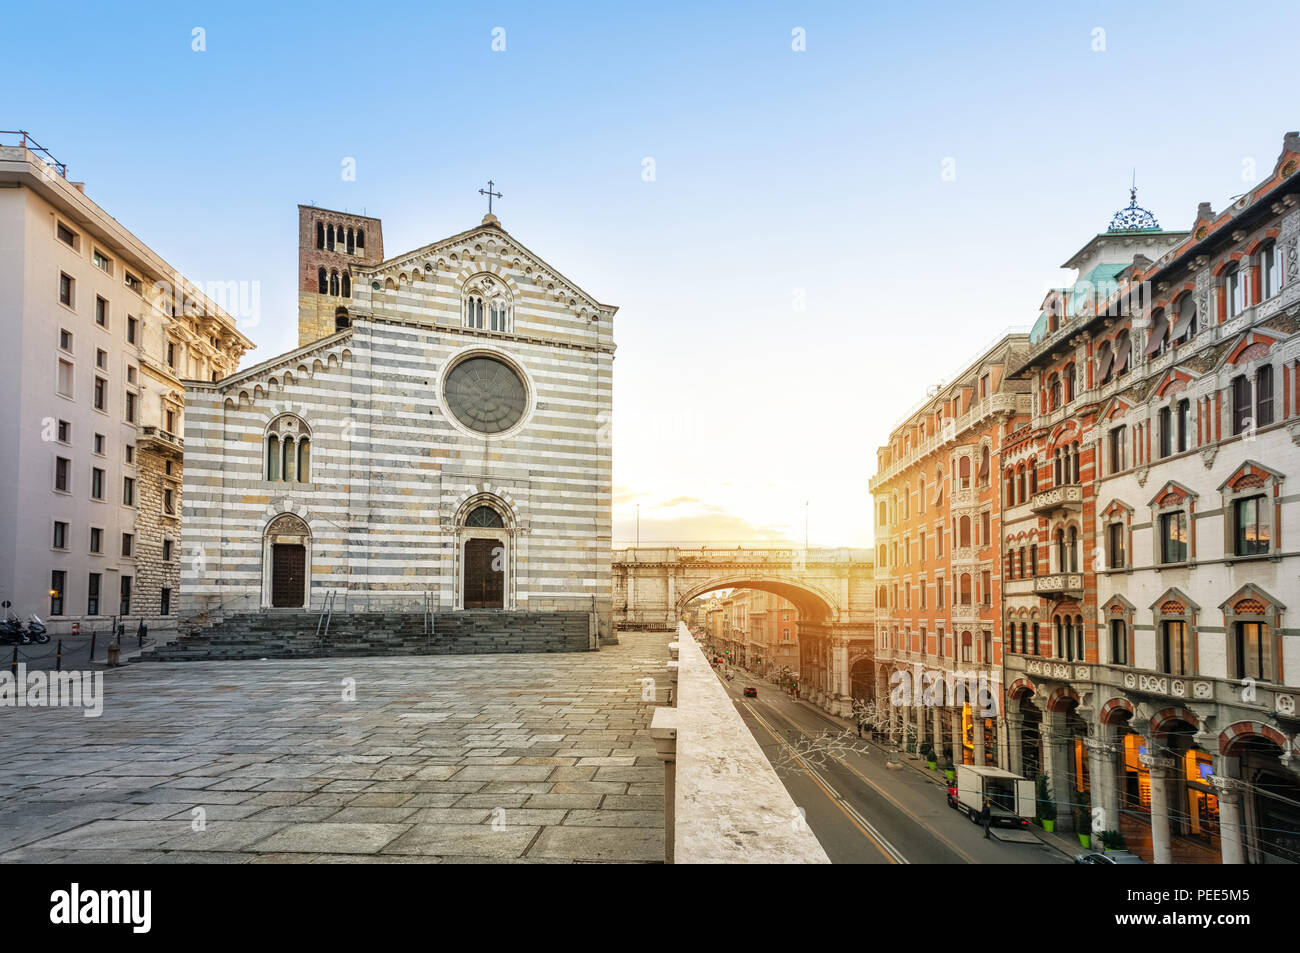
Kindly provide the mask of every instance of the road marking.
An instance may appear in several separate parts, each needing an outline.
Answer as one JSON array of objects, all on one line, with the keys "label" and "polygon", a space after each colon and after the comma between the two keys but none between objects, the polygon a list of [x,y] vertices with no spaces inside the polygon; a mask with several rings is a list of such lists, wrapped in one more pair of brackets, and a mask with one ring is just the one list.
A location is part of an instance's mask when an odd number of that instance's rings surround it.
[{"label": "road marking", "polygon": [[[831,756],[833,760],[847,768],[875,791],[918,825],[929,832],[936,838],[969,863],[978,864],[979,862],[959,847],[936,828],[926,823],[873,781],[845,760]],[[803,735],[807,736],[803,728],[791,719],[789,719],[792,726]]]},{"label": "road marking", "polygon": [[945,844],[969,863],[974,864],[979,863],[954,843],[932,826],[924,823],[921,819],[910,811],[893,797],[882,789],[873,781],[846,761],[836,758],[837,761],[852,772],[879,794],[919,825]]},{"label": "road marking", "polygon": [[841,810],[855,827],[893,864],[905,864],[910,863],[879,831],[835,790],[831,784],[801,758],[795,751],[755,710],[748,702],[744,702],[745,707],[755,719],[778,743],[784,747],[828,798]]}]

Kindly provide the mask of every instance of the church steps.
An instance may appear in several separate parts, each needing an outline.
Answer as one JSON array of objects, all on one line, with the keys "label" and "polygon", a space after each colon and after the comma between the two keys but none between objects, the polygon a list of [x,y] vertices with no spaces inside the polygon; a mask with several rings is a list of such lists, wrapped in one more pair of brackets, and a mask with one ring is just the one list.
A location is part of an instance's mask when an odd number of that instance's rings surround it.
[{"label": "church steps", "polygon": [[420,613],[337,613],[331,618],[329,631],[323,639],[317,633],[320,617],[313,613],[273,611],[231,616],[216,625],[145,652],[135,661],[164,661],[475,654],[576,652],[590,650],[590,616],[584,612],[522,612],[491,610],[470,610],[434,615],[434,635],[425,634],[425,616]]}]

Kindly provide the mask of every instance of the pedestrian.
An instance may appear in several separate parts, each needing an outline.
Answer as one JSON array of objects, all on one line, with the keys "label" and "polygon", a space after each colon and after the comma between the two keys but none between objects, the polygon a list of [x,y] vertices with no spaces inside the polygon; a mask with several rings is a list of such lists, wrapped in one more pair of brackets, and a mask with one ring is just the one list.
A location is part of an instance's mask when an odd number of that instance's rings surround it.
[{"label": "pedestrian", "polygon": [[978,817],[984,828],[984,836],[986,840],[990,837],[991,818],[992,814],[991,809],[991,801],[987,798],[985,798],[983,807]]}]

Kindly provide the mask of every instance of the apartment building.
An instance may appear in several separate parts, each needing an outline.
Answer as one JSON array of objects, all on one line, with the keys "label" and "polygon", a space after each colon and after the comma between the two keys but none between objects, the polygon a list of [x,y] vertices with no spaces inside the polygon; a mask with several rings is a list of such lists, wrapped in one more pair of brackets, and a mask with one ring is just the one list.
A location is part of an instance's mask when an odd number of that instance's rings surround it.
[{"label": "apartment building", "polygon": [[14,614],[41,614],[54,634],[66,632],[76,623],[102,626],[115,618],[166,623],[175,618],[181,561],[180,532],[185,379],[211,380],[232,373],[252,343],[236,329],[234,318],[86,195],[82,184],[67,181],[63,167],[21,133],[0,147],[0,306],[8,345],[0,359],[0,389],[7,411],[3,419],[5,453],[0,456],[0,597]]},{"label": "apartment building", "polygon": [[[1047,574],[1081,576],[1039,587],[1039,621],[1046,631],[1036,650],[1008,625],[1008,700],[1011,753],[1047,769],[1058,805],[1081,805],[1134,836],[1158,863],[1180,858],[1255,863],[1300,862],[1300,774],[1295,766],[1300,688],[1300,632],[1285,616],[1300,598],[1300,498],[1285,491],[1287,477],[1300,472],[1300,178],[1300,134],[1288,133],[1272,174],[1221,212],[1202,202],[1187,233],[1160,233],[1152,218],[1131,219],[1108,233],[1156,242],[1114,273],[1112,287],[1089,291],[1094,304],[1054,322],[1044,314],[1029,359],[1018,373],[1034,383],[1036,432],[1077,442],[1082,463],[1073,475],[1085,505],[1068,501],[1073,487],[1040,458],[1037,512]],[[1071,363],[1079,369],[1077,391],[1056,393],[1054,383]]]},{"label": "apartment building", "polygon": [[891,433],[889,443],[878,450],[878,471],[870,485],[875,509],[877,638],[875,694],[878,710],[888,710],[895,730],[907,723],[914,746],[926,741],[958,763],[993,764],[997,750],[995,690],[1002,664],[998,609],[1003,582],[1000,559],[1001,518],[998,475],[1006,438],[1027,423],[1031,406],[1027,382],[1008,379],[1008,367],[1021,363],[1028,351],[1028,336],[1020,332],[1003,335],[949,382],[935,388]]},{"label": "apartment building", "polygon": [[[991,498],[998,553],[992,595],[997,637],[990,664],[1002,667],[995,745],[986,755],[1015,773],[1046,778],[1059,831],[1119,830],[1137,853],[1154,862],[1295,863],[1300,859],[1300,630],[1287,617],[1300,600],[1300,497],[1286,489],[1300,467],[1300,133],[1291,132],[1270,175],[1220,212],[1201,202],[1188,230],[1166,231],[1135,199],[1066,263],[1077,280],[1048,293],[1026,344],[1005,366],[1004,385],[1020,385],[1027,412],[1010,417],[994,450],[998,489]],[[910,561],[926,522],[952,523],[932,484],[951,482],[950,446],[970,446],[959,421],[945,431],[947,393],[915,412],[892,434],[873,480],[882,613],[877,657],[897,673],[948,647],[950,627],[936,639],[937,613],[920,580],[963,568]],[[926,738],[922,716],[908,702],[892,710]],[[932,500],[930,513],[917,514],[921,479]],[[943,451],[947,478],[935,471],[935,452]],[[936,716],[932,737],[948,741]]]}]

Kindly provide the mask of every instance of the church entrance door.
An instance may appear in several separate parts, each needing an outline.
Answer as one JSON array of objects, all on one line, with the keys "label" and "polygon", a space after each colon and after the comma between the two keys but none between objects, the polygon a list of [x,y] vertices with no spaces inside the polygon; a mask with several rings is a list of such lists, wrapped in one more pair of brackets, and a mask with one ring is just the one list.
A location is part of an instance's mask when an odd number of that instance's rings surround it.
[{"label": "church entrance door", "polygon": [[504,544],[496,539],[473,538],[465,541],[464,568],[464,609],[504,609]]},{"label": "church entrance door", "polygon": [[272,548],[272,607],[301,608],[304,601],[304,588],[306,557],[305,547],[300,544],[274,544]]}]

